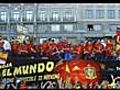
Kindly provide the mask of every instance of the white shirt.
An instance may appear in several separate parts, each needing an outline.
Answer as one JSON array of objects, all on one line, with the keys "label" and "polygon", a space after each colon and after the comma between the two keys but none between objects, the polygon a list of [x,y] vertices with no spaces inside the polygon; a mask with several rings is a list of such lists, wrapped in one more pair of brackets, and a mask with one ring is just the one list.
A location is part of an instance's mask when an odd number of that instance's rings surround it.
[{"label": "white shirt", "polygon": [[11,50],[11,45],[7,40],[3,40],[4,44],[3,45],[4,50]]}]

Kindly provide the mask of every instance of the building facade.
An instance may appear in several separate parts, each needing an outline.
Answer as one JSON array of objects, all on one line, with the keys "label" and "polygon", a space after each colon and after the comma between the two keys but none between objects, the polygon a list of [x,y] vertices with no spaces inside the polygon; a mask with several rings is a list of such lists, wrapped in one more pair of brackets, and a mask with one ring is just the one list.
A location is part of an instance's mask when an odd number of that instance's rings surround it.
[{"label": "building facade", "polygon": [[18,31],[18,25],[22,26],[26,28],[26,34],[30,36],[36,36],[39,42],[40,38],[51,38],[49,37],[55,38],[59,38],[63,36],[69,38],[76,38],[80,39],[86,37],[98,37],[109,36],[114,37],[116,30],[116,29],[120,27],[120,4],[115,4],[117,3],[111,4],[105,4],[101,3],[93,4],[86,3],[88,4],[81,3],[83,4],[77,3],[53,3],[49,4],[41,3],[11,3],[13,4],[7,3],[1,3],[0,6],[0,31],[1,35],[2,35],[9,38],[15,37],[19,34]]}]

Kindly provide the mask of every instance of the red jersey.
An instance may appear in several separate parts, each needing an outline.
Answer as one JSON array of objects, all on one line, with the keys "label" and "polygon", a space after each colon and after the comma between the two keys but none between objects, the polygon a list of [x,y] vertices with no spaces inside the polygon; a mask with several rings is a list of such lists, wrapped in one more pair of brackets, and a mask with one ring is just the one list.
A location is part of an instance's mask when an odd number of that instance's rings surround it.
[{"label": "red jersey", "polygon": [[92,44],[87,44],[86,47],[86,51],[88,51],[88,53],[92,53],[93,48],[93,44],[91,43]]},{"label": "red jersey", "polygon": [[48,51],[49,47],[47,42],[45,43],[43,43],[42,46],[43,50],[46,52],[47,49]]},{"label": "red jersey", "polygon": [[82,46],[80,45],[77,45],[73,46],[73,48],[74,52],[78,54],[79,56],[82,52]]},{"label": "red jersey", "polygon": [[96,43],[94,47],[95,52],[102,52],[103,48],[103,45],[100,43]]},{"label": "red jersey", "polygon": [[23,44],[22,46],[21,44],[21,49],[23,53],[27,53],[28,54],[30,50],[29,51],[29,46],[27,44]]},{"label": "red jersey", "polygon": [[31,48],[35,49],[34,45],[31,43],[29,44],[27,44],[29,52],[33,52],[31,50]]},{"label": "red jersey", "polygon": [[106,46],[106,50],[105,48],[106,52],[106,55],[111,55],[113,50],[113,46],[112,42],[108,42]]},{"label": "red jersey", "polygon": [[69,45],[65,45],[64,51],[67,52],[71,52],[71,47]]},{"label": "red jersey", "polygon": [[42,47],[41,44],[36,44],[38,45],[34,45],[34,47],[36,51],[36,52],[40,52]]},{"label": "red jersey", "polygon": [[67,44],[63,42],[59,42],[57,45],[58,49],[63,49],[66,45]]},{"label": "red jersey", "polygon": [[52,43],[49,45],[53,48],[56,48],[57,46],[57,44],[56,43]]}]

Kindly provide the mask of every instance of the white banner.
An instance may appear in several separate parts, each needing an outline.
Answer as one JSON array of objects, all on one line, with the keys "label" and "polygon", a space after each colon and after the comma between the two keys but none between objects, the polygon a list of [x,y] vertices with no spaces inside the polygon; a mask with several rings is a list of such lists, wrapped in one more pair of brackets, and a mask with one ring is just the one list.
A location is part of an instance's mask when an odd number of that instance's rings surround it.
[{"label": "white banner", "polygon": [[17,32],[20,33],[27,34],[28,33],[28,29],[21,25],[17,25]]}]

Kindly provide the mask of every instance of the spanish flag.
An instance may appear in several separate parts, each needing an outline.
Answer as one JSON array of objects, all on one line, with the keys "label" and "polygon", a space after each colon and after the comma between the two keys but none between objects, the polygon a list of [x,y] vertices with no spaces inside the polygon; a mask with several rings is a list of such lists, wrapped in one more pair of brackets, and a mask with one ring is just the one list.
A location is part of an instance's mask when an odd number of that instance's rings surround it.
[{"label": "spanish flag", "polygon": [[0,64],[4,64],[7,60],[8,54],[7,52],[0,52]]}]

